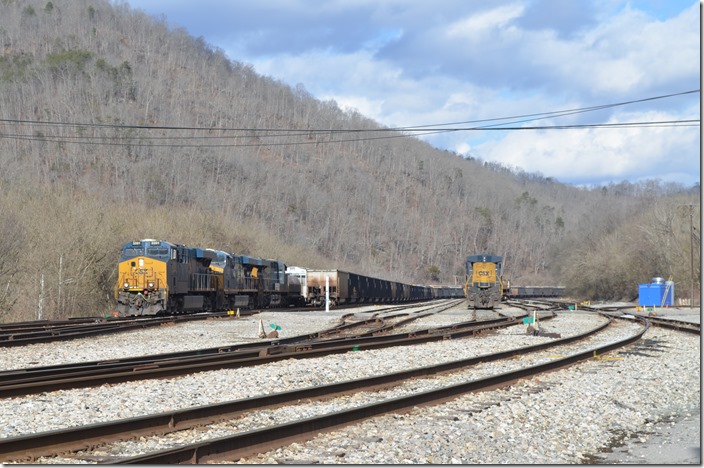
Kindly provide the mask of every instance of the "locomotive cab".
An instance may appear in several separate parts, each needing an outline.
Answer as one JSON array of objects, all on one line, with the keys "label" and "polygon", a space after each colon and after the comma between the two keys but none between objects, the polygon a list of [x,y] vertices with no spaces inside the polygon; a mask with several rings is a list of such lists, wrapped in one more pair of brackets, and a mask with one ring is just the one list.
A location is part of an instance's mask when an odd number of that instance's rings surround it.
[{"label": "locomotive cab", "polygon": [[142,241],[134,241],[123,245],[118,266],[118,278],[116,289],[117,308],[120,315],[154,315],[164,310],[168,295],[167,262],[176,258],[177,254],[173,244],[156,240],[146,240]]}]

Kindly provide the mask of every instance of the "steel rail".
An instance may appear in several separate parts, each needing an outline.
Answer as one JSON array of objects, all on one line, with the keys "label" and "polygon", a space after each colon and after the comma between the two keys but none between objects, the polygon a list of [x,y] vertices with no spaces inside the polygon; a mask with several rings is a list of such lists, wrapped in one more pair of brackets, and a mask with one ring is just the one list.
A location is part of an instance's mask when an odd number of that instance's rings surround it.
[{"label": "steel rail", "polygon": [[4,380],[0,386],[0,397],[9,397],[43,392],[101,385],[111,383],[119,383],[136,380],[173,377],[198,372],[217,370],[227,368],[248,367],[292,358],[303,359],[366,349],[378,349],[386,347],[411,345],[472,335],[500,327],[514,325],[516,319],[506,319],[502,322],[476,323],[455,331],[445,331],[417,336],[414,332],[395,335],[388,335],[365,337],[355,337],[339,340],[318,341],[299,344],[281,345],[243,350],[220,354],[198,355],[191,355],[178,359],[164,360],[137,364],[109,363],[102,367],[74,369],[70,368],[57,368],[55,372],[47,371],[6,373],[2,375]]},{"label": "steel rail", "polygon": [[700,324],[696,323],[677,320],[671,319],[648,317],[648,319],[654,326],[666,328],[687,333],[695,334],[700,335]]},{"label": "steel rail", "polygon": [[25,322],[20,326],[7,325],[0,333],[0,347],[12,347],[89,337],[138,329],[161,325],[167,323],[185,322],[199,320],[208,320],[214,318],[228,317],[226,313],[213,313],[211,314],[201,314],[170,316],[140,317],[129,317],[81,319],[76,319],[65,321],[42,323],[32,326],[30,322]]},{"label": "steel rail", "polygon": [[[117,359],[74,363],[0,371],[0,387],[16,380],[36,377],[59,376],[84,371],[115,368],[125,366],[139,367],[150,366],[156,363],[177,360],[184,360],[195,357],[202,357],[210,355],[222,355],[228,353],[238,353],[241,357],[245,351],[257,350],[250,355],[257,356],[265,349],[275,349],[280,346],[304,342],[309,342],[322,339],[326,335],[335,334],[340,326],[318,332],[285,338],[209,348],[185,351]],[[422,310],[422,312],[434,309],[442,311],[451,306],[443,305],[436,305]]]},{"label": "steel rail", "polygon": [[102,369],[88,370],[65,374],[58,378],[46,377],[21,377],[0,386],[0,397],[9,397],[51,391],[94,386],[138,380],[173,377],[191,373],[233,368],[253,366],[292,358],[301,359],[317,357],[354,351],[396,346],[404,346],[477,334],[485,330],[516,324],[510,320],[500,324],[480,325],[450,333],[434,334],[416,336],[411,333],[402,338],[393,335],[357,338],[351,338],[334,342],[326,341],[297,345],[271,347],[263,350],[255,350],[229,353],[222,355],[197,356],[180,360],[165,361],[137,366],[112,367],[106,371]]},{"label": "steel rail", "polygon": [[646,319],[654,326],[687,333],[699,335],[701,334],[700,327],[700,323],[690,322],[674,319],[646,316],[638,314],[628,314],[602,313],[603,315],[618,318],[633,320],[639,320]]},{"label": "steel rail", "polygon": [[110,464],[176,464],[236,460],[280,447],[292,442],[311,439],[322,432],[327,432],[380,415],[408,410],[416,406],[441,403],[453,399],[461,394],[508,386],[521,379],[530,378],[536,375],[566,367],[582,361],[596,357],[638,341],[648,329],[650,324],[647,320],[643,320],[643,327],[639,332],[628,338],[552,361],[515,370],[438,389],[418,393],[385,401],[266,428],[255,430],[142,455],[109,461]]},{"label": "steel rail", "polygon": [[19,437],[0,439],[0,460],[33,460],[37,457],[54,455],[64,452],[82,450],[109,440],[166,433],[234,418],[247,411],[264,409],[300,401],[396,385],[407,379],[423,377],[464,369],[480,363],[496,361],[572,343],[586,338],[606,329],[612,322],[612,317],[607,322],[581,334],[525,347],[427,366],[371,377],[238,400],[110,422],[93,424],[80,427],[50,431]]}]

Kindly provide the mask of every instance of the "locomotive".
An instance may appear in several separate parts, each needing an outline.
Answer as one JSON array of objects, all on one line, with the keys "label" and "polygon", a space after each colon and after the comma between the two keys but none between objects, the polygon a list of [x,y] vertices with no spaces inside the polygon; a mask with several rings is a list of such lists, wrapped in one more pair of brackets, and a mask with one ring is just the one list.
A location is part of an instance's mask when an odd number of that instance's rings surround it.
[{"label": "locomotive", "polygon": [[503,280],[501,275],[502,263],[502,257],[490,254],[481,254],[477,255],[468,256],[466,260],[466,280],[464,288],[464,294],[468,301],[468,308],[481,309],[492,309],[499,304],[503,295]]},{"label": "locomotive", "polygon": [[312,305],[320,306],[325,304],[325,276],[329,281],[328,295],[332,305],[341,304],[409,301],[462,296],[462,288],[456,287],[409,285],[336,270],[308,270],[298,267],[288,267],[280,261],[234,254],[219,250],[190,247],[161,240],[145,239],[126,243],[122,247],[118,267],[118,277],[115,288],[118,315],[154,315],[202,311],[231,310],[237,308],[258,308]]},{"label": "locomotive", "polygon": [[161,240],[147,239],[125,243],[121,250],[115,294],[118,315],[152,315],[184,312],[232,309],[239,307],[247,308],[304,304],[299,283],[285,275],[286,266],[283,262],[227,253],[223,251],[190,247]]}]

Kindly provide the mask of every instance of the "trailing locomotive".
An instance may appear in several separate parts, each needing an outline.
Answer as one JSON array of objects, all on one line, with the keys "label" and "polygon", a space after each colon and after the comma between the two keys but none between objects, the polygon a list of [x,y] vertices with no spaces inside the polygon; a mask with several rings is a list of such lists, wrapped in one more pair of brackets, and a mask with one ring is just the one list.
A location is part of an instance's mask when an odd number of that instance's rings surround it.
[{"label": "trailing locomotive", "polygon": [[499,304],[503,294],[503,282],[501,274],[502,264],[502,256],[487,254],[476,255],[468,256],[466,262],[466,280],[464,290],[464,294],[468,301],[468,308],[481,309],[492,309]]},{"label": "trailing locomotive", "polygon": [[127,243],[122,246],[115,292],[118,315],[146,315],[169,314],[200,311],[231,310],[237,308],[256,308],[311,305],[320,306],[325,303],[325,275],[329,278],[329,294],[332,305],[341,304],[409,301],[462,296],[462,288],[454,287],[409,285],[336,270],[308,270],[298,267],[287,267],[283,262],[229,253],[220,250],[195,248],[159,240],[146,239]]}]

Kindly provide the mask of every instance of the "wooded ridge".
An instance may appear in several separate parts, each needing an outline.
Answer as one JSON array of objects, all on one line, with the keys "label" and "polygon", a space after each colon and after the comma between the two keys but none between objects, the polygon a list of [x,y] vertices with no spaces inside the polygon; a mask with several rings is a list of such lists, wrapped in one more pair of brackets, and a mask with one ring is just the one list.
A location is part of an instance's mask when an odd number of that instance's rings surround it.
[{"label": "wooded ridge", "polygon": [[[586,189],[565,185],[549,178],[442,151],[400,132],[388,130],[357,112],[342,111],[334,101],[316,101],[301,84],[295,88],[256,73],[251,66],[228,59],[223,52],[131,7],[102,0],[73,0],[69,2],[0,0],[0,183],[0,320],[50,319],[110,312],[120,244],[135,239],[152,238],[280,260],[292,265],[315,268],[337,268],[393,280],[426,284],[463,283],[465,257],[479,252],[505,256],[505,276],[520,285],[564,285],[581,298],[634,299],[638,283],[662,275],[688,286],[690,275],[690,220],[686,205],[695,204],[694,224],[699,227],[699,189],[650,181]],[[699,266],[699,233],[696,229],[695,256]],[[678,297],[689,289],[678,287]]]}]

